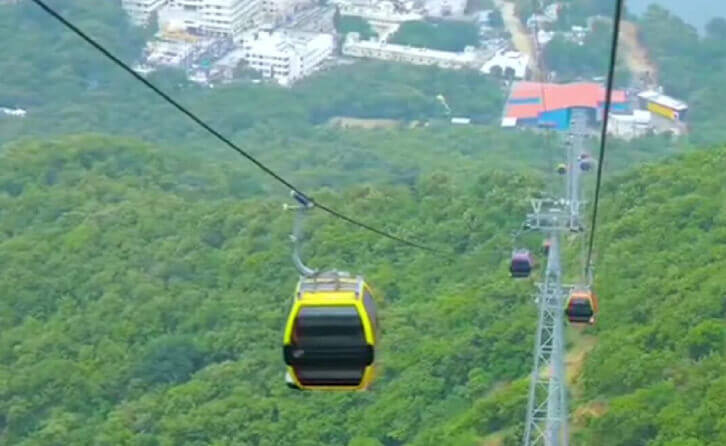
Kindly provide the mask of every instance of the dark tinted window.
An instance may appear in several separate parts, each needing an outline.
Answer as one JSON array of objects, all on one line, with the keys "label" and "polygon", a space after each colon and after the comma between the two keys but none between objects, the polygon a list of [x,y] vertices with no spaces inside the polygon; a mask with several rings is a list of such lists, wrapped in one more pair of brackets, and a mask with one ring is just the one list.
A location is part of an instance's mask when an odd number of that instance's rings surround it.
[{"label": "dark tinted window", "polygon": [[300,346],[319,347],[335,347],[358,346],[366,344],[362,324],[357,310],[351,306],[344,307],[303,307],[298,314],[293,331],[293,343]]},{"label": "dark tinted window", "polygon": [[569,313],[574,316],[590,316],[593,314],[592,309],[588,301],[576,301],[571,304]]}]

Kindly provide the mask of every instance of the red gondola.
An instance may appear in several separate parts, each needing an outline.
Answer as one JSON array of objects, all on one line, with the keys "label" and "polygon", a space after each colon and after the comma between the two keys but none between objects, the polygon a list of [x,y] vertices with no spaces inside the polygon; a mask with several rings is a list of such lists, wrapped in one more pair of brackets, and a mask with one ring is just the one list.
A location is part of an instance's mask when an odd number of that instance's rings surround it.
[{"label": "red gondola", "polygon": [[543,253],[546,257],[549,253],[549,252],[551,245],[551,241],[548,239],[544,241],[542,245]]}]

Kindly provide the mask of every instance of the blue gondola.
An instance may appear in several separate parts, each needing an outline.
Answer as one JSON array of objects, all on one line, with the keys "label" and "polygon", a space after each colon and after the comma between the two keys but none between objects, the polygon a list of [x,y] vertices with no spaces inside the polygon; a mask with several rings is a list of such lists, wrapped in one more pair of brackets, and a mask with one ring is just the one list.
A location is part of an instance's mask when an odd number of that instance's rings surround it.
[{"label": "blue gondola", "polygon": [[579,163],[579,165],[582,171],[590,171],[593,165],[593,161],[592,158],[588,155],[584,153],[578,157]]}]

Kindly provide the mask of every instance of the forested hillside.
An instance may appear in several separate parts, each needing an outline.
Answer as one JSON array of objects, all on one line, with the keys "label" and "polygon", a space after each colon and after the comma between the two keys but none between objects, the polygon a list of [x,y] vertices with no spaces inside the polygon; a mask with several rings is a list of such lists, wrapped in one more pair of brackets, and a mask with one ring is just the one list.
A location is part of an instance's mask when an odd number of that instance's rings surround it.
[{"label": "forested hillside", "polygon": [[[392,119],[401,121],[447,119],[446,110],[436,97],[443,95],[455,116],[467,116],[479,123],[494,123],[499,121],[505,93],[496,81],[474,70],[453,71],[434,68],[375,62],[363,62],[348,66],[340,66],[307,79],[292,90],[272,85],[260,85],[244,82],[208,89],[188,82],[181,71],[168,69],[151,74],[151,80],[225,133],[240,140],[254,138],[257,132],[272,128],[287,135],[299,135],[312,126],[320,125],[337,116]],[[0,119],[0,143],[21,137],[54,135],[93,131],[124,135],[132,134],[154,142],[177,143],[197,147],[209,144],[205,134],[188,125],[187,121],[128,76],[30,2],[23,2],[12,7],[3,6],[0,16],[0,38],[13,44],[0,49],[6,76],[0,77],[0,106],[20,107],[28,110],[28,118],[21,120]],[[127,25],[119,2],[111,1],[98,5],[91,1],[51,0],[50,3],[129,64],[134,64],[141,53],[144,36],[140,30]],[[258,138],[251,145],[264,143],[264,138]]]},{"label": "forested hillside", "polygon": [[722,87],[726,65],[726,47],[723,42],[726,37],[726,20],[722,18],[713,19],[707,27],[705,36],[700,36],[694,27],[687,24],[680,18],[653,4],[641,18],[639,22],[642,39],[659,68],[659,79],[667,93],[689,102],[690,112],[688,120],[691,127],[691,140],[699,146],[721,144],[726,140],[726,131],[723,125],[726,115],[723,105],[726,100],[726,94]]},{"label": "forested hillside", "polygon": [[724,356],[726,345],[726,274],[726,190],[722,187],[725,181],[726,151],[722,149],[680,158],[633,172],[611,183],[604,193],[608,198],[604,206],[602,235],[597,242],[600,248],[596,285],[601,294],[602,318],[596,330],[598,343],[586,361],[581,381],[585,400],[591,404],[606,402],[605,416],[586,420],[588,428],[577,443],[594,445],[711,446],[726,444],[726,417],[723,410],[726,398],[726,363]]},{"label": "forested hillside", "polygon": [[[457,252],[456,261],[403,248],[320,215],[314,217],[306,254],[312,264],[340,267],[365,274],[376,289],[384,312],[383,377],[367,394],[291,394],[283,385],[279,345],[281,329],[296,274],[289,260],[291,215],[281,212],[281,200],[236,198],[233,166],[203,168],[136,142],[97,136],[78,136],[57,141],[21,144],[3,153],[0,167],[0,285],[3,294],[0,345],[0,413],[7,444],[338,444],[373,445],[433,444],[474,445],[487,435],[501,430],[507,444],[516,444],[524,412],[531,353],[534,316],[530,281],[514,283],[506,274],[509,234],[524,214],[525,199],[541,186],[524,177],[495,171],[479,175],[463,186],[444,173],[424,174],[409,186],[360,185],[342,190],[319,190],[314,196],[362,219]],[[573,386],[580,393],[573,403],[580,444],[629,445],[722,444],[723,359],[724,329],[723,223],[726,218],[723,168],[726,154],[723,150],[652,166],[609,183],[598,244],[598,288],[602,302],[601,322],[593,332],[598,341]],[[597,406],[596,417],[581,408]]]},{"label": "forested hillside", "polygon": [[515,227],[524,210],[524,198],[538,186],[520,176],[494,172],[474,177],[467,187],[458,187],[446,174],[424,175],[410,186],[377,187],[362,185],[342,191],[320,190],[314,196],[364,220],[455,251],[456,261],[414,251],[318,215],[312,220],[308,254],[311,264],[344,268],[365,274],[377,290],[384,310],[383,376],[372,393],[342,395],[292,394],[283,386],[280,350],[281,329],[296,276],[287,239],[292,216],[281,211],[282,199],[238,200],[223,179],[233,177],[234,168],[200,170],[141,144],[108,138],[89,136],[17,146],[3,154],[0,166],[0,231],[2,310],[0,410],[4,441],[10,444],[311,444],[346,444],[354,438],[375,438],[383,444],[405,444],[424,434],[427,428],[474,404],[498,383],[525,375],[529,365],[533,316],[528,283],[513,283],[505,277],[509,238],[502,228]]},{"label": "forested hillside", "polygon": [[[0,116],[0,445],[159,445],[512,446],[521,444],[536,320],[533,280],[513,281],[507,271],[514,230],[520,226],[531,196],[559,186],[551,173],[564,154],[557,136],[497,128],[506,92],[499,83],[480,74],[382,63],[356,63],[322,72],[289,89],[243,82],[207,89],[188,84],[178,71],[159,72],[151,79],[236,142],[319,201],[367,223],[452,253],[450,257],[415,251],[316,212],[307,223],[304,259],[314,266],[344,269],[367,276],[379,302],[382,322],[381,377],[367,394],[293,393],[283,385],[282,332],[297,274],[290,259],[293,215],[281,209],[289,193],[202,132],[26,2],[0,10],[3,74],[0,78],[0,106],[27,108],[25,120]],[[717,43],[723,30],[717,21],[701,39],[680,21],[655,7],[641,19],[642,37],[659,66],[667,90],[692,102],[690,142],[657,136],[608,143],[595,257],[595,288],[602,302],[598,325],[584,330],[567,329],[572,444],[587,446],[723,446],[726,442],[726,274],[726,150],[712,147],[726,141],[718,103],[724,54]],[[122,20],[119,1],[47,0],[131,63],[138,55],[145,35]],[[393,120],[388,129],[340,129],[330,123],[337,117]],[[442,94],[456,116],[472,116],[475,126],[453,126],[436,96]],[[603,8],[596,0],[576,0],[574,11]],[[566,254],[581,249],[579,239],[565,239]],[[585,195],[591,201],[594,175],[587,176]],[[533,236],[530,247],[537,252],[542,240]]]}]

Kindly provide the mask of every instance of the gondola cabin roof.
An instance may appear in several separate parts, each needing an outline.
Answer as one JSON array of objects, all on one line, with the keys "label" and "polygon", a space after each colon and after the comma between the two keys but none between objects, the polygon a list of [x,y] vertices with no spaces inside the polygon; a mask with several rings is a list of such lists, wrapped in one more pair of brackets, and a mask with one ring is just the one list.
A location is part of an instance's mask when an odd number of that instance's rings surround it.
[{"label": "gondola cabin roof", "polygon": [[525,262],[533,263],[533,258],[531,253],[527,250],[525,250],[515,251],[512,257],[512,261],[522,262],[527,261]]},{"label": "gondola cabin roof", "polygon": [[363,278],[359,276],[354,277],[341,273],[326,273],[312,277],[302,277],[298,283],[296,295],[298,299],[317,299],[329,297],[334,298],[339,298],[346,295],[358,299],[362,295],[365,285]]}]

